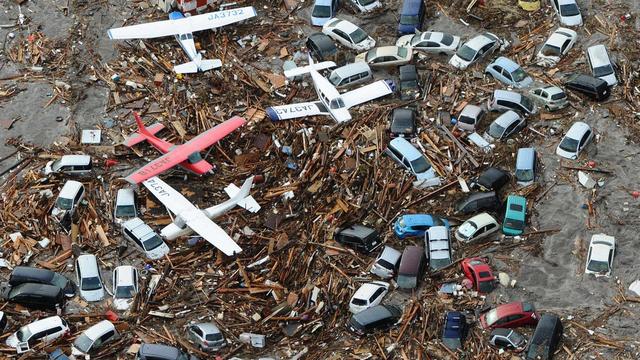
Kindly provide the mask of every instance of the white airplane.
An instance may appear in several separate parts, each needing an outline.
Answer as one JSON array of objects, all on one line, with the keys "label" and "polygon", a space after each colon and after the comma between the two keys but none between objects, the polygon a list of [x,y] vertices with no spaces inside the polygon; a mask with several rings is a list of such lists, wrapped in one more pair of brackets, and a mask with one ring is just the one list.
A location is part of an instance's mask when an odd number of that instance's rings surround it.
[{"label": "white airplane", "polygon": [[240,189],[231,183],[225,190],[230,197],[230,199],[220,204],[203,210],[198,208],[172,187],[157,177],[153,177],[143,182],[144,186],[174,215],[173,222],[164,227],[161,231],[161,236],[168,240],[172,240],[195,232],[214,246],[222,251],[226,256],[232,256],[243,251],[225,231],[211,220],[222,215],[237,205],[255,213],[260,210],[260,206],[249,194],[253,181],[253,177],[248,178]]},{"label": "white airplane", "polygon": [[286,78],[292,78],[307,73],[311,75],[314,87],[319,98],[319,101],[269,107],[265,111],[272,121],[277,121],[316,115],[327,115],[332,117],[336,122],[340,123],[348,121],[352,118],[348,109],[352,107],[392,93],[393,93],[392,82],[387,80],[380,80],[350,91],[341,94],[329,81],[318,72],[318,70],[336,66],[334,62],[327,61],[316,64],[309,55],[309,65],[284,71]]},{"label": "white airplane", "polygon": [[246,7],[220,11],[185,17],[182,13],[176,11],[169,14],[169,20],[160,21],[116,28],[108,29],[108,35],[110,39],[129,39],[154,38],[175,35],[176,39],[191,61],[186,63],[174,66],[174,72],[179,73],[195,73],[199,71],[204,71],[220,67],[222,62],[218,59],[212,60],[202,59],[202,55],[197,52],[193,38],[193,32],[212,29],[244,20],[256,16],[255,7]]}]

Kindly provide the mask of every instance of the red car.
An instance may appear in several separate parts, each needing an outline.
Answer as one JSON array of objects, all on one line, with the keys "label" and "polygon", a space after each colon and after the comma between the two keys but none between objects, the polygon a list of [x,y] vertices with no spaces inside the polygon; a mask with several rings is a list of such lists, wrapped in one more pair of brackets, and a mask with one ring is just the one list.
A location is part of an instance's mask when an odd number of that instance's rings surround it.
[{"label": "red car", "polygon": [[490,268],[485,259],[477,257],[472,258],[467,258],[461,261],[461,266],[465,275],[473,284],[475,290],[481,293],[490,293],[495,287],[495,278]]},{"label": "red car", "polygon": [[537,325],[540,315],[536,312],[534,307],[532,304],[525,302],[514,302],[501,305],[481,315],[480,318],[481,325],[484,329],[503,328],[512,328],[529,325],[533,326]]}]

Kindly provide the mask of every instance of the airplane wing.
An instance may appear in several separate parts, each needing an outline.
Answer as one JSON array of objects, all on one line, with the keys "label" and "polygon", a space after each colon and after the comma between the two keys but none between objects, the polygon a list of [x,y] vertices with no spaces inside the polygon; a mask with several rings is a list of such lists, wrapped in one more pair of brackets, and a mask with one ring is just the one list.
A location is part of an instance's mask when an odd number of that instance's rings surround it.
[{"label": "airplane wing", "polygon": [[202,150],[214,144],[234,130],[246,123],[246,119],[236,116],[202,133],[184,144],[176,146],[173,150],[159,157],[140,168],[125,178],[129,183],[136,184],[159,174],[179,164],[187,159],[192,154]]},{"label": "airplane wing", "polygon": [[256,12],[255,8],[250,6],[241,8],[230,9],[221,11],[186,17],[173,20],[167,20],[108,29],[108,35],[110,39],[129,39],[152,38],[183,34],[216,28],[250,18],[256,16]]},{"label": "airplane wing", "polygon": [[187,211],[199,210],[195,206],[180,193],[162,180],[154,176],[143,182],[143,185],[176,216]]},{"label": "airplane wing", "polygon": [[317,101],[315,102],[309,102],[286,105],[275,106],[267,108],[266,112],[272,121],[276,121],[318,115],[327,115],[329,114],[326,108],[322,102]]},{"label": "airplane wing", "polygon": [[342,94],[341,96],[347,109],[357,105],[364,103],[383,96],[393,93],[393,91],[389,84],[384,80],[380,80],[361,87],[357,89],[352,90]]},{"label": "airplane wing", "polygon": [[232,256],[243,251],[236,242],[221,228],[207,217],[199,210],[183,214],[186,225],[199,235],[228,256]]}]

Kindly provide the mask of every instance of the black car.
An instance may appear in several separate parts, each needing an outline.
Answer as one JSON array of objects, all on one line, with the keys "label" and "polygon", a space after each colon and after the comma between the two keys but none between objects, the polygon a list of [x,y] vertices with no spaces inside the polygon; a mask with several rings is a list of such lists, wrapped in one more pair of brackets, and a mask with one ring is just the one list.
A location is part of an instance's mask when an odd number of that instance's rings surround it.
[{"label": "black car", "polygon": [[462,214],[471,214],[486,210],[495,211],[499,209],[500,205],[500,200],[494,191],[488,192],[473,192],[461,200],[456,203],[455,208],[456,212]]},{"label": "black car", "polygon": [[369,253],[381,245],[382,243],[379,238],[378,232],[374,229],[361,225],[355,224],[347,227],[343,228],[336,232],[335,236],[335,240],[342,244],[352,247],[362,253]]},{"label": "black car", "polygon": [[319,61],[331,60],[338,54],[338,50],[335,44],[332,39],[328,36],[322,33],[321,32],[310,34],[306,42],[306,46],[314,60]]},{"label": "black car", "polygon": [[197,356],[189,355],[178,349],[174,347],[166,345],[158,344],[149,344],[143,343],[140,347],[136,355],[136,360],[198,360]]},{"label": "black car", "polygon": [[407,108],[397,108],[393,110],[391,118],[391,122],[389,131],[391,137],[402,137],[409,138],[415,136],[417,131],[416,118],[416,113],[413,109]]},{"label": "black car", "polygon": [[602,101],[607,99],[611,93],[608,83],[601,79],[589,75],[579,74],[575,74],[570,76],[565,83],[566,88],[580,92],[592,99],[598,101]]},{"label": "black car", "polygon": [[523,350],[526,346],[527,341],[525,337],[519,333],[512,329],[504,328],[497,328],[492,331],[490,335],[490,344],[499,348],[506,349],[510,349],[519,352]]},{"label": "black car", "polygon": [[55,272],[45,269],[36,268],[21,266],[14,268],[14,269],[10,275],[9,282],[10,286],[15,286],[26,283],[36,283],[56,286],[63,290],[65,296],[69,298],[74,297],[76,292],[74,283],[65,277]]},{"label": "black car", "polygon": [[37,309],[52,309],[61,308],[64,304],[64,297],[62,289],[56,286],[43,284],[31,283],[26,283],[5,289],[3,289],[3,294],[7,301],[18,303],[25,306]]},{"label": "black car", "polygon": [[5,328],[6,328],[8,322],[7,315],[2,311],[0,311],[0,334],[4,333]]},{"label": "black car", "polygon": [[560,318],[552,314],[543,314],[540,319],[537,325],[528,347],[526,359],[528,360],[541,359],[545,360],[552,359],[554,353],[562,337],[563,327]]},{"label": "black car", "polygon": [[454,311],[448,311],[445,316],[442,339],[444,345],[448,348],[454,351],[462,347],[462,343],[466,337],[468,331],[468,327],[465,316],[462,312]]},{"label": "black car", "polygon": [[401,317],[402,313],[401,309],[392,305],[376,305],[353,315],[350,319],[347,325],[348,329],[358,335],[362,336],[373,332],[377,330],[385,330],[391,327],[398,322]]},{"label": "black car", "polygon": [[491,167],[486,170],[472,182],[471,187],[480,189],[484,191],[497,191],[510,181],[510,177],[509,173],[503,170],[496,168]]},{"label": "black car", "polygon": [[408,64],[399,67],[400,90],[400,94],[401,100],[414,100],[420,96],[420,87],[418,73],[417,73],[415,65]]}]

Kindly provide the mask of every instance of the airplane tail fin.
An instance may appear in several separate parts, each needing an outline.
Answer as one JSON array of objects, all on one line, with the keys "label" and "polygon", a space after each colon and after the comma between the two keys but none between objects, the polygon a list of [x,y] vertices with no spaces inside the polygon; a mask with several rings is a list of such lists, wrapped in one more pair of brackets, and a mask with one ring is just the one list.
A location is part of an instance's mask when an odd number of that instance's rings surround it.
[{"label": "airplane tail fin", "polygon": [[241,188],[238,188],[235,184],[231,183],[224,189],[232,201],[237,202],[237,205],[242,207],[248,210],[253,213],[255,213],[260,210],[261,207],[251,195],[249,195],[251,187],[252,186],[254,177],[253,176],[246,179]]},{"label": "airplane tail fin", "polygon": [[318,63],[315,63],[311,60],[310,64],[306,66],[303,66],[288,70],[284,70],[284,74],[287,78],[291,78],[311,72],[311,70],[316,70],[316,71],[334,67],[336,66],[335,62],[331,61],[326,61]]},{"label": "airplane tail fin", "polygon": [[137,112],[133,112],[135,120],[139,128],[138,132],[132,134],[125,140],[123,144],[128,147],[130,147],[148,139],[149,138],[154,136],[158,132],[164,128],[164,124],[158,123],[154,124],[146,128]]}]

